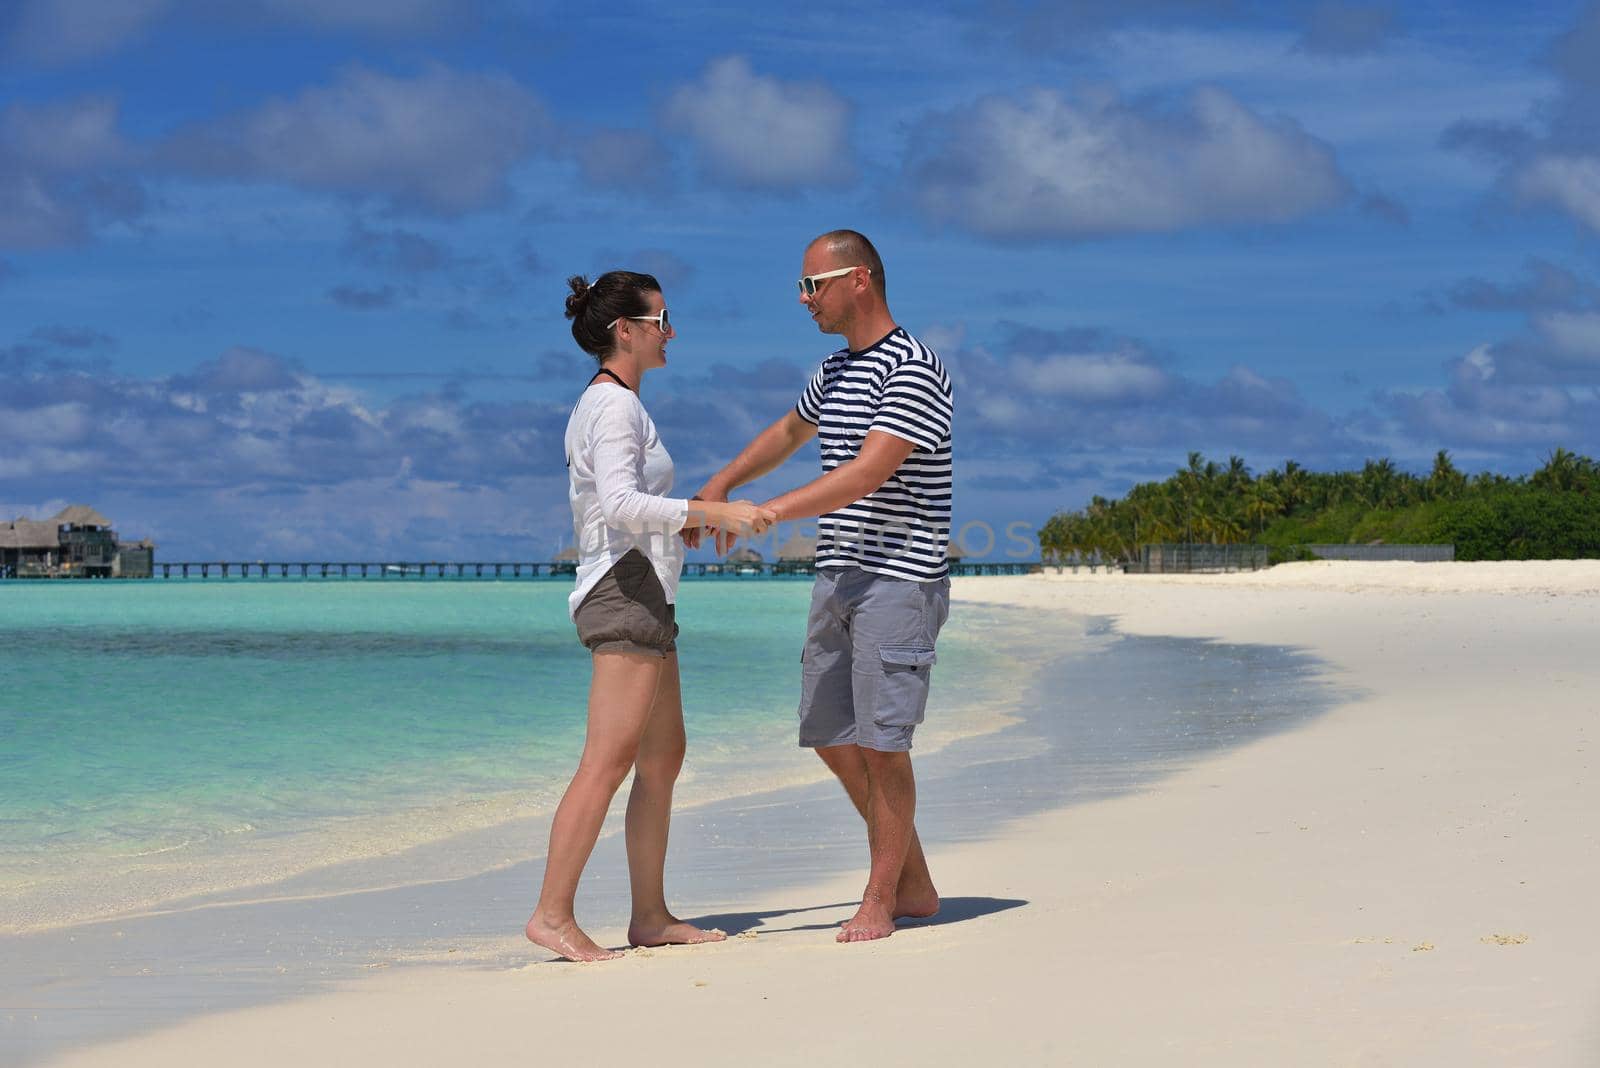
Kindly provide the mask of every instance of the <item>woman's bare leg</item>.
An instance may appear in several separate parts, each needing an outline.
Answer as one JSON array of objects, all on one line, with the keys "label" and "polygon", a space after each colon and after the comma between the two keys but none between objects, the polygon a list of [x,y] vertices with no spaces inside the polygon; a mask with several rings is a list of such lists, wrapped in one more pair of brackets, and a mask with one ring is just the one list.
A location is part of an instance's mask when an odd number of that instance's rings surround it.
[{"label": "woman's bare leg", "polygon": [[628,653],[595,653],[589,702],[587,735],[580,764],[554,815],[540,899],[524,930],[531,941],[573,961],[609,960],[622,954],[599,947],[578,927],[574,915],[574,898],[581,874],[594,846],[612,798],[636,759],[659,685],[663,662],[660,657]]},{"label": "woman's bare leg", "polygon": [[633,905],[628,937],[630,945],[643,946],[721,941],[725,936],[719,931],[705,931],[677,919],[668,909],[664,897],[664,866],[668,842],[673,788],[684,759],[685,739],[677,652],[671,652],[664,663],[654,703],[637,752],[634,778],[626,814],[626,837]]}]

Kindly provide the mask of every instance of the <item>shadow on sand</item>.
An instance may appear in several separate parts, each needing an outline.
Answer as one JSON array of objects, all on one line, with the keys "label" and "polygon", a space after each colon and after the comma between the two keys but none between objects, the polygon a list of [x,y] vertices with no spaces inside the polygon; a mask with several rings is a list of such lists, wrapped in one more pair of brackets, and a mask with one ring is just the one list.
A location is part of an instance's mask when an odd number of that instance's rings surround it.
[{"label": "shadow on sand", "polygon": [[[702,928],[715,927],[732,936],[752,931],[767,933],[832,930],[841,922],[812,923],[796,922],[788,918],[821,911],[839,909],[853,909],[857,902],[849,901],[800,908],[707,915],[695,917],[689,921]],[[896,925],[901,928],[941,926],[961,922],[1029,905],[1027,900],[969,896],[942,898],[940,911],[934,916],[923,919],[903,920]]]}]

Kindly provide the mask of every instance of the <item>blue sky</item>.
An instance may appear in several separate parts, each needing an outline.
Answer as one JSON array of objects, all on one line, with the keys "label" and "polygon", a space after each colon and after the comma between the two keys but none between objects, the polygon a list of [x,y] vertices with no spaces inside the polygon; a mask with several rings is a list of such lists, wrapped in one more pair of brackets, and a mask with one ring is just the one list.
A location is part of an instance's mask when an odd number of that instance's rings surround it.
[{"label": "blue sky", "polygon": [[[950,5],[567,5],[499,0],[15,0],[0,10],[0,516],[49,514],[67,502],[90,502],[167,558],[545,559],[570,537],[560,432],[590,370],[561,317],[565,275],[622,266],[657,274],[680,330],[668,369],[647,379],[645,395],[688,492],[790,403],[834,340],[819,335],[794,300],[800,253],[812,235],[842,225],[864,230],[883,252],[895,317],[938,349],[957,386],[955,522],[974,549],[1005,529],[1172,472],[1192,448],[1264,469],[1291,459],[1325,470],[1384,455],[1421,470],[1442,447],[1464,468],[1527,472],[1556,446],[1600,454],[1600,4],[1207,0],[980,0]],[[815,472],[811,448],[749,492],[775,494]]]}]

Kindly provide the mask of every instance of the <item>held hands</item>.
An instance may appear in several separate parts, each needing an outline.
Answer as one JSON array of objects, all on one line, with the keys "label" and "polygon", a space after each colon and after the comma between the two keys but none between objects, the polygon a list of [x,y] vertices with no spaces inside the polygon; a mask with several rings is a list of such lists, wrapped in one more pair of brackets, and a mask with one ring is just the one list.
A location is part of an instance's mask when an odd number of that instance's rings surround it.
[{"label": "held hands", "polygon": [[777,520],[777,513],[748,499],[714,505],[723,513],[715,523],[719,539],[726,534],[731,548],[733,536],[750,536],[762,534]]},{"label": "held hands", "polygon": [[682,535],[687,548],[695,548],[700,545],[704,530],[709,529],[715,533],[717,551],[722,554],[731,549],[739,536],[749,536],[762,534],[778,519],[775,511],[746,500],[732,502],[708,500],[698,495],[692,501],[689,518]]}]

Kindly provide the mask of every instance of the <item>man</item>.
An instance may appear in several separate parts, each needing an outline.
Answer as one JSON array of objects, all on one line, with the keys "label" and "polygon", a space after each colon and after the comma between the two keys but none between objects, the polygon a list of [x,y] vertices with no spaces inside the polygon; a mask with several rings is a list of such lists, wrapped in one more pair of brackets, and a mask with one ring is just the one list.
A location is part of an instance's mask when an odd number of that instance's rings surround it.
[{"label": "man", "polygon": [[811,242],[803,255],[800,300],[823,333],[843,335],[848,345],[828,356],[793,409],[762,432],[700,490],[703,499],[725,501],[732,490],[775,469],[815,435],[819,438],[824,475],[766,503],[780,521],[819,516],[816,577],[804,651],[799,741],[827,763],[867,822],[871,867],[861,906],[837,936],[841,943],[881,938],[893,933],[895,918],[932,916],[940,904],[914,825],[915,783],[909,751],[915,726],[922,721],[938,632],[948,613],[947,545],[950,521],[952,389],[939,357],[896,324],[888,309],[883,265],[871,243],[860,233],[839,229]]}]

